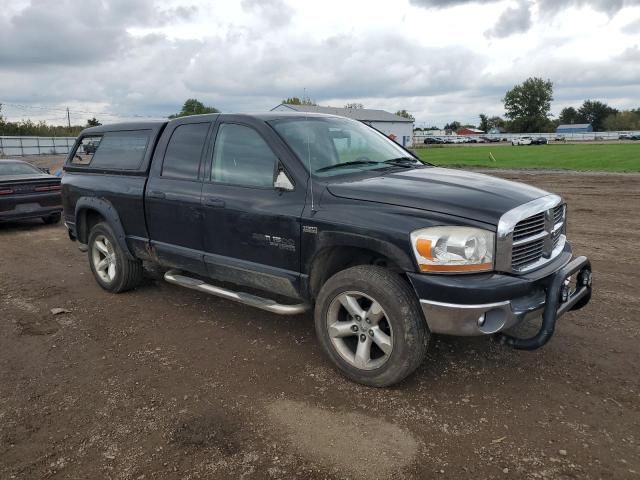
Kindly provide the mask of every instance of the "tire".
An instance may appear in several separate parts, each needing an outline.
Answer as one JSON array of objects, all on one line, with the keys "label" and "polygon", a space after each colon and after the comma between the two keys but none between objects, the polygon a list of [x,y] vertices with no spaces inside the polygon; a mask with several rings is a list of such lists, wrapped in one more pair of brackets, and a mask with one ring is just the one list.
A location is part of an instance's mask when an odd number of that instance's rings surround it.
[{"label": "tire", "polygon": [[[343,375],[355,382],[374,387],[386,387],[401,381],[416,370],[425,356],[430,335],[413,290],[397,275],[382,267],[366,265],[349,268],[334,275],[321,288],[315,305],[315,327],[320,344],[328,357]],[[358,357],[358,350],[363,354]]]},{"label": "tire", "polygon": [[53,224],[57,224],[61,219],[61,215],[62,214],[58,213],[43,218],[44,223],[48,225]]},{"label": "tire", "polygon": [[113,293],[120,293],[137,287],[143,279],[143,269],[142,262],[129,259],[121,249],[111,228],[107,223],[102,222],[95,225],[90,231],[88,245],[88,257],[91,270],[98,284],[104,289]]}]

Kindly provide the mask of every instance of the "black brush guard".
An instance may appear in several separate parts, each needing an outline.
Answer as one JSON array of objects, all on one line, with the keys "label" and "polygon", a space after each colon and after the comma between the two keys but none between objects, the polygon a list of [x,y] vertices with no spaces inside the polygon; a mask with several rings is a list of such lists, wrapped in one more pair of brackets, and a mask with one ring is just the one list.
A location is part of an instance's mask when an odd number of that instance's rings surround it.
[{"label": "black brush guard", "polygon": [[[557,319],[566,312],[579,309],[586,305],[590,301],[592,286],[592,275],[590,262],[584,255],[576,258],[554,273],[546,289],[546,298],[541,327],[537,334],[529,338],[517,338],[501,333],[497,334],[498,341],[520,350],[535,350],[545,345],[553,335]],[[565,291],[566,299],[562,297],[565,280],[578,272],[576,290],[569,294]]]}]

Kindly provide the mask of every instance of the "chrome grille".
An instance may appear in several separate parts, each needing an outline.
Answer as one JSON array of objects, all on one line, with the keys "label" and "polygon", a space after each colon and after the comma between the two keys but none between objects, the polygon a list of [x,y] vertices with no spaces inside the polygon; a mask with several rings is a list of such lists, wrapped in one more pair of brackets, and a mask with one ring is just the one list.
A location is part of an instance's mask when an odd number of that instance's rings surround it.
[{"label": "chrome grille", "polygon": [[525,219],[519,222],[514,229],[513,236],[513,240],[516,241],[538,234],[544,231],[545,225],[545,211]]},{"label": "chrome grille", "polygon": [[560,223],[564,221],[565,210],[565,206],[566,205],[562,204],[557,206],[553,209],[554,223],[556,224]]},{"label": "chrome grille", "polygon": [[540,267],[554,258],[563,250],[566,239],[565,235],[566,211],[565,206],[557,195],[549,195],[515,208],[504,214],[499,222],[496,257],[496,266],[498,270],[520,273]]}]

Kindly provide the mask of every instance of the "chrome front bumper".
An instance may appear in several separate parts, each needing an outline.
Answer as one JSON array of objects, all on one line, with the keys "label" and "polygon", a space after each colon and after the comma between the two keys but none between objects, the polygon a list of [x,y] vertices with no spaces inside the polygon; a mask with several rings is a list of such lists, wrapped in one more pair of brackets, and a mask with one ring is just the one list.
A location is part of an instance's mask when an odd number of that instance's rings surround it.
[{"label": "chrome front bumper", "polygon": [[[545,288],[537,287],[531,294],[511,300],[480,304],[453,304],[421,299],[420,303],[426,321],[431,332],[435,333],[462,336],[485,335],[501,332],[529,318],[542,317],[543,323],[538,335],[529,339],[516,339],[503,334],[504,340],[515,348],[528,350],[538,348],[546,343],[553,333],[556,320],[566,312],[579,309],[590,301],[592,289],[592,275],[590,262],[585,256],[575,258],[552,275],[551,280]],[[571,280],[576,275],[575,287],[571,287]]]},{"label": "chrome front bumper", "polygon": [[460,304],[444,303],[427,300],[420,300],[421,307],[429,328],[432,333],[462,336],[486,335],[496,333],[514,326],[526,319],[541,316],[545,305],[545,293],[542,289],[529,296],[517,299],[485,304]]}]

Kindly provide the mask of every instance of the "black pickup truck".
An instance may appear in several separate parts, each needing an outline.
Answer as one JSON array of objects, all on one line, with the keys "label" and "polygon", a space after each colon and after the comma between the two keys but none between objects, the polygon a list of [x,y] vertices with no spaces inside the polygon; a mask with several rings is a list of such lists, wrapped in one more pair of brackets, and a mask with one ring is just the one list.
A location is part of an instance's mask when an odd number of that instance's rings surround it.
[{"label": "black pickup truck", "polygon": [[[143,277],[143,261],[161,265],[168,282],[248,304],[277,314],[298,314],[314,307],[316,335],[329,358],[349,379],[372,386],[386,386],[400,381],[416,369],[424,357],[431,334],[490,335],[518,349],[536,349],[552,337],[557,317],[583,306],[590,300],[592,279],[588,258],[574,257],[566,237],[567,207],[559,196],[529,186],[471,172],[433,167],[364,123],[329,115],[272,112],[254,115],[219,114],[185,117],[165,122],[130,123],[95,127],[83,130],[65,164],[63,182],[64,221],[70,235],[88,255],[91,270],[102,288],[117,293],[136,287]],[[534,317],[543,319],[531,337],[512,336],[512,328]]]}]

